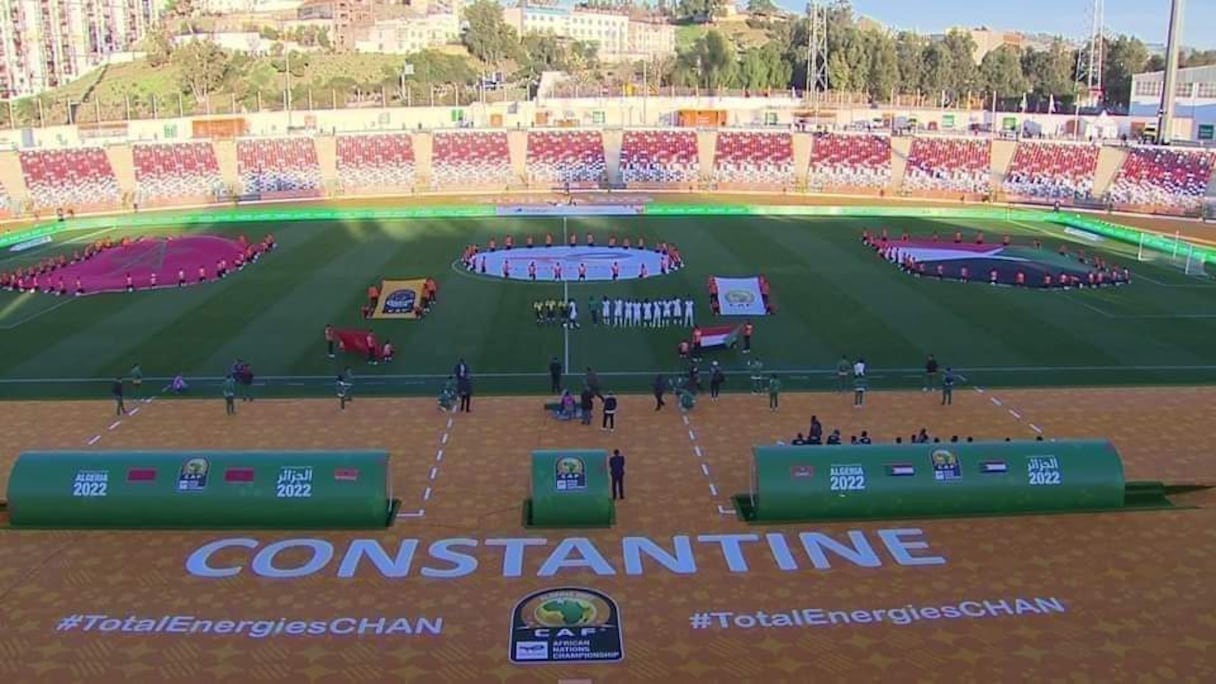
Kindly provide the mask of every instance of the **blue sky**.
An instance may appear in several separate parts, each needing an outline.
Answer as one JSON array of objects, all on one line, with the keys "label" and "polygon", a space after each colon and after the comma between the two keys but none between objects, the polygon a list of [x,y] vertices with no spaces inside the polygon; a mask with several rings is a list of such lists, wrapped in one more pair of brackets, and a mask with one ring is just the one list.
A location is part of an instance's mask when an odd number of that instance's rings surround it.
[{"label": "blue sky", "polygon": [[[1027,32],[1041,32],[1079,37],[1088,34],[1087,9],[1092,3],[1088,0],[997,0],[993,2],[977,2],[973,0],[853,0],[854,10],[895,28],[918,29],[923,32],[937,32],[954,25],[978,26]],[[1148,43],[1165,43],[1170,5],[1169,0],[1105,0],[1105,23],[1109,31],[1136,35]],[[1200,48],[1216,48],[1216,0],[1184,0],[1184,46]],[[806,0],[776,0],[781,7],[800,12],[806,8]]]}]

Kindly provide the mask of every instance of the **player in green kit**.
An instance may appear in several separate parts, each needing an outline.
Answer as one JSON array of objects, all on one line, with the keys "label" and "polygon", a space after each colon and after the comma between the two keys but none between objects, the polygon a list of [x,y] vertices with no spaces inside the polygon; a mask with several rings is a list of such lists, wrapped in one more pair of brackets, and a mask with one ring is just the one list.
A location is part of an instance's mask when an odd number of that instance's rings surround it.
[{"label": "player in green kit", "polygon": [[235,415],[236,379],[231,373],[224,378],[222,385],[222,394],[225,400],[226,412],[227,415]]},{"label": "player in green kit", "polygon": [[767,388],[769,400],[769,408],[771,412],[777,412],[779,405],[779,396],[781,389],[781,383],[776,374],[771,374],[769,378]]},{"label": "player in green kit", "polygon": [[846,356],[842,355],[836,366],[837,388],[839,392],[845,392],[847,387],[847,379],[852,369],[852,365]]},{"label": "player in green kit", "polygon": [[865,394],[867,390],[867,381],[865,375],[855,375],[854,380],[854,407],[859,409],[863,407],[865,399]]},{"label": "player in green kit", "polygon": [[138,401],[142,399],[142,388],[143,372],[140,364],[135,363],[129,372],[135,398]]}]

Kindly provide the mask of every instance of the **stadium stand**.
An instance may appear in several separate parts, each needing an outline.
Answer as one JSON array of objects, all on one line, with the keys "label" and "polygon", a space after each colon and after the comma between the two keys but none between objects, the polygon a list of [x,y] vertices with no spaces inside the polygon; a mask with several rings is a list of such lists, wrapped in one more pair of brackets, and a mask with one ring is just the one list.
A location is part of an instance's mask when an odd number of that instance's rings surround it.
[{"label": "stadium stand", "polygon": [[339,136],[336,141],[336,169],[338,179],[346,188],[412,187],[415,181],[416,169],[413,141],[409,134],[389,134],[347,135]]},{"label": "stadium stand", "polygon": [[5,212],[9,210],[11,206],[11,199],[6,189],[2,183],[0,183],[0,212]]},{"label": "stadium stand", "polygon": [[506,133],[498,131],[484,132],[469,131],[435,133],[433,139],[432,166],[433,181],[436,186],[476,187],[481,186],[502,186],[510,183],[512,179],[510,152]]},{"label": "stadium stand", "polygon": [[713,175],[715,181],[723,183],[754,185],[791,185],[795,179],[793,160],[793,138],[788,132],[722,132],[717,137]]},{"label": "stadium stand", "polygon": [[321,188],[321,173],[313,138],[296,136],[291,138],[245,139],[239,140],[237,146],[237,158],[238,174],[243,186],[243,192],[249,194],[318,192]]},{"label": "stadium stand", "polygon": [[1006,192],[1026,197],[1048,199],[1083,199],[1089,197],[1092,191],[1100,148],[1096,146],[1032,141],[1023,141],[1018,144],[1008,172],[1002,186]]},{"label": "stadium stand", "polygon": [[890,137],[868,134],[845,134],[823,133],[815,136],[813,143],[807,184],[817,187],[884,188],[890,186],[892,178],[891,151]]},{"label": "stadium stand", "polygon": [[623,183],[695,183],[698,179],[700,167],[695,131],[625,131],[622,142],[620,161],[620,176]]},{"label": "stadium stand", "polygon": [[215,197],[224,188],[215,151],[210,142],[175,142],[168,143],[136,144],[132,146],[133,162],[139,200],[143,202],[205,196]]},{"label": "stadium stand", "polygon": [[903,184],[904,189],[918,191],[941,191],[986,194],[990,188],[991,141],[987,139],[973,139],[938,137],[917,137],[912,142]]},{"label": "stadium stand", "polygon": [[527,166],[529,182],[589,185],[597,185],[604,179],[606,168],[603,139],[600,131],[532,131],[527,136]]},{"label": "stadium stand", "polygon": [[103,147],[81,147],[68,149],[27,151],[19,151],[19,161],[34,208],[74,208],[116,204],[120,198],[119,186],[110,162]]},{"label": "stadium stand", "polygon": [[1172,207],[1185,210],[1198,208],[1202,203],[1212,176],[1216,153],[1203,150],[1172,150],[1136,147],[1130,150],[1109,191],[1110,202],[1126,205]]}]

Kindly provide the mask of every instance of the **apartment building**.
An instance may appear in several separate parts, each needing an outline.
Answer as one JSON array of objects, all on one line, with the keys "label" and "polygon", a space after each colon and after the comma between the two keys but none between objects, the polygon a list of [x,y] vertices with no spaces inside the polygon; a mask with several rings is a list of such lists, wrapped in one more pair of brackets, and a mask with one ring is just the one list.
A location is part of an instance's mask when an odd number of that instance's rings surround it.
[{"label": "apartment building", "polygon": [[391,54],[409,54],[459,41],[461,29],[460,17],[454,12],[444,12],[402,18],[377,21],[366,32],[366,37],[355,41],[355,51]]},{"label": "apartment building", "polygon": [[675,27],[669,24],[633,20],[625,13],[593,10],[582,8],[564,8],[523,6],[504,9],[504,20],[521,34],[534,33],[550,33],[562,38],[598,44],[598,53],[601,60],[608,62],[642,59],[661,54],[675,53]]},{"label": "apartment building", "polygon": [[158,0],[0,0],[0,97],[9,98],[29,96],[71,82],[104,62],[110,54],[130,51],[157,20],[163,4]]}]

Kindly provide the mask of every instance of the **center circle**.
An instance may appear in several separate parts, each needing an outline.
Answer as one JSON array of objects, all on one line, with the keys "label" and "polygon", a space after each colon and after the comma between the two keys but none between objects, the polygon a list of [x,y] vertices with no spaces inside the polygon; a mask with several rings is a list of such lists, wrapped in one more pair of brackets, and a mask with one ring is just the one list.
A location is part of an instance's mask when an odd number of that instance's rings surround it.
[{"label": "center circle", "polygon": [[619,280],[632,280],[663,275],[675,269],[670,259],[659,251],[618,247],[586,246],[548,246],[502,249],[478,253],[466,267],[469,271],[489,277],[528,281],[533,279],[533,269],[536,281],[579,281],[581,269],[587,281],[612,281],[615,265]]}]

